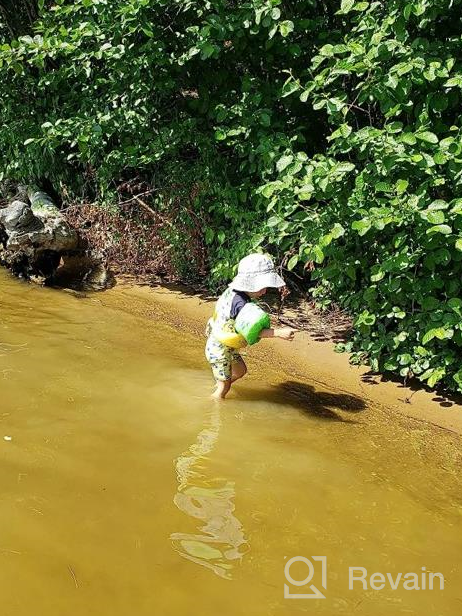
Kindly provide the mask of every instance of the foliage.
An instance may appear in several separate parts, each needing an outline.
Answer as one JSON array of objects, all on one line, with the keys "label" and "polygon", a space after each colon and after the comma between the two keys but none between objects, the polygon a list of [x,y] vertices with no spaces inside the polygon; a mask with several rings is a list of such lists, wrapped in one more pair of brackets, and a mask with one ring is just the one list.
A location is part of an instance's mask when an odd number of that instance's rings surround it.
[{"label": "foliage", "polygon": [[47,178],[64,191],[111,201],[119,181],[139,175],[157,191],[149,204],[159,212],[166,211],[174,222],[170,238],[180,249],[183,230],[199,228],[210,263],[210,285],[220,285],[231,275],[237,260],[250,250],[271,250],[289,270],[306,279],[321,306],[335,299],[355,316],[355,334],[346,348],[354,352],[353,360],[370,362],[374,370],[387,370],[462,391],[461,347],[462,343],[462,198],[458,198],[462,169],[461,116],[462,62],[460,0],[357,2],[353,0],[136,0],[60,0],[42,14],[31,33],[0,45],[0,104],[3,124],[0,133],[0,170],[6,178]]},{"label": "foliage", "polygon": [[441,0],[436,2],[341,3],[351,26],[347,35],[319,49],[311,64],[312,73],[300,76],[300,92],[315,108],[324,109],[332,129],[324,165],[330,156],[339,164],[342,159],[352,166],[347,185],[320,185],[315,195],[320,234],[316,232],[310,238],[310,249],[326,266],[316,274],[320,284],[316,292],[320,297],[333,295],[356,316],[356,332],[351,345],[358,359],[367,358],[374,370],[389,370],[405,376],[415,375],[432,387],[441,381],[453,389],[461,389],[462,304],[461,293],[462,255],[462,200],[457,197],[462,175],[461,115],[462,57],[460,46],[460,3]]}]

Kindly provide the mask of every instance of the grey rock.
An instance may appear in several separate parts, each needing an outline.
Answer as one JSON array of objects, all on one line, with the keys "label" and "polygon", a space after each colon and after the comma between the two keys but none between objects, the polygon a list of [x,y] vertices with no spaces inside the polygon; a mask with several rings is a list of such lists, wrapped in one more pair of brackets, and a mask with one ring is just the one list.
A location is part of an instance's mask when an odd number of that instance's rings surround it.
[{"label": "grey rock", "polygon": [[28,196],[31,203],[31,210],[36,217],[43,219],[43,218],[47,219],[61,216],[60,212],[56,205],[53,202],[49,195],[36,187],[33,186],[28,189]]},{"label": "grey rock", "polygon": [[3,226],[8,237],[5,248],[16,252],[20,251],[29,257],[33,257],[37,253],[43,251],[54,251],[59,253],[76,250],[78,246],[78,236],[76,232],[67,222],[59,210],[47,195],[41,191],[32,191],[29,196],[32,206],[20,201],[16,201],[0,211],[0,222]]},{"label": "grey rock", "polygon": [[[62,213],[47,194],[36,187],[31,187],[22,187],[23,200],[15,200],[8,206],[0,210],[0,262],[8,267],[17,275],[22,275],[39,284],[50,284],[82,290],[102,290],[115,284],[113,276],[104,266],[98,258],[94,258],[85,254],[85,248],[76,231],[66,220]],[[25,201],[30,200],[30,205]]]},{"label": "grey rock", "polygon": [[41,224],[35,218],[30,207],[27,203],[20,201],[13,201],[9,206],[0,210],[0,222],[4,227],[7,234],[10,233],[25,230],[29,227],[37,228],[37,223],[40,228]]}]

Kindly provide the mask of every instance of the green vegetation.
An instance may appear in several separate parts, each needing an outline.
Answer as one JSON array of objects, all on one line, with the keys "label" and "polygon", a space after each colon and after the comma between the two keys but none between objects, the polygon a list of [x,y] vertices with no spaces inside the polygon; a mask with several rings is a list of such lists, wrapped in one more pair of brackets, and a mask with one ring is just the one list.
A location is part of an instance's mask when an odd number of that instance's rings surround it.
[{"label": "green vegetation", "polygon": [[[462,0],[390,0],[372,3],[349,0],[100,0],[56,1],[48,6],[40,0],[40,21],[14,41],[4,23],[0,57],[0,170],[4,179],[50,180],[58,191],[110,203],[118,183],[136,176],[155,188],[150,207],[171,214],[170,240],[176,246],[179,261],[186,250],[182,238],[185,225],[200,227],[208,257],[210,285],[221,285],[243,254],[260,248],[271,251],[287,269],[304,278],[321,306],[335,300],[355,317],[355,334],[346,347],[357,361],[368,361],[374,370],[390,371],[462,392],[462,198],[457,198],[462,176],[461,112],[462,96]],[[193,274],[183,256],[183,270]]]}]

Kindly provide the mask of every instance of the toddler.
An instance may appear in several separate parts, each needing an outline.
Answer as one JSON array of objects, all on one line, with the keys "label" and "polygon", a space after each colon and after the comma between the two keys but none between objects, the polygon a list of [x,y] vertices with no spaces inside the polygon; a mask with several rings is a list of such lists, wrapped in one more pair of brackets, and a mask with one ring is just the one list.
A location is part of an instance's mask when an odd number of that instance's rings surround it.
[{"label": "toddler", "polygon": [[[233,330],[235,320],[240,312],[247,303],[264,295],[268,288],[280,288],[285,286],[284,280],[277,274],[273,261],[268,255],[255,253],[247,256],[239,262],[237,275],[223,294],[218,299],[213,317],[209,320],[206,332],[208,336],[205,351],[206,357],[211,367],[217,385],[212,397],[224,400],[233,383],[244,376],[247,371],[245,363],[237,349],[224,343],[219,338],[223,339],[222,332]],[[294,338],[295,330],[285,327],[274,329],[263,329],[260,333],[259,338],[271,338],[275,337],[290,341]]]}]

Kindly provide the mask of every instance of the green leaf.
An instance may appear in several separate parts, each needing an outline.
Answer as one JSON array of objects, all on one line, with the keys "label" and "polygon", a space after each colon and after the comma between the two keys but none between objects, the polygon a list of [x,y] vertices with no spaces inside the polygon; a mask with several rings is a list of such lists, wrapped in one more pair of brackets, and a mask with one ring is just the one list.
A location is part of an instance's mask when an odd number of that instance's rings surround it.
[{"label": "green leaf", "polygon": [[375,188],[377,192],[391,192],[392,190],[392,186],[386,182],[380,181],[375,184]]},{"label": "green leaf", "polygon": [[447,303],[450,308],[456,311],[459,311],[462,306],[462,299],[460,298],[450,298]]},{"label": "green leaf", "polygon": [[301,89],[299,83],[293,80],[290,80],[284,84],[282,90],[281,97],[284,98]]},{"label": "green leaf", "polygon": [[274,227],[280,224],[281,220],[278,216],[273,216],[268,219],[267,224],[268,227]]},{"label": "green leaf", "polygon": [[444,340],[447,336],[447,330],[441,327],[437,327],[439,328],[433,328],[427,331],[423,337],[422,340],[422,344],[425,345],[429,342],[435,338],[439,339],[440,340]]},{"label": "green leaf", "polygon": [[392,310],[393,314],[394,317],[398,319],[404,319],[406,315],[406,312],[395,306]]},{"label": "green leaf", "polygon": [[288,36],[294,29],[294,24],[291,20],[286,20],[281,22],[280,21],[279,28],[281,34],[284,38]]},{"label": "green leaf", "polygon": [[305,200],[309,200],[311,199],[315,189],[313,185],[311,184],[306,184],[302,186],[301,186],[298,193],[298,198],[303,201]]},{"label": "green leaf", "polygon": [[350,135],[352,131],[352,127],[347,124],[343,124],[327,138],[330,140],[333,140],[341,137],[346,138]]},{"label": "green leaf", "polygon": [[462,214],[462,199],[460,198],[456,198],[450,202],[451,210],[452,213],[458,214]]},{"label": "green leaf", "polygon": [[450,206],[449,205],[445,200],[439,199],[438,200],[434,200],[428,207],[429,210],[442,210],[446,209]]},{"label": "green leaf", "polygon": [[438,142],[438,137],[433,132],[427,131],[423,131],[421,132],[417,132],[415,135],[417,139],[433,144],[437,144]]},{"label": "green leaf", "polygon": [[422,212],[421,216],[426,220],[432,224],[434,225],[438,225],[445,222],[445,216],[444,212],[440,211],[436,210],[438,211],[430,211]]},{"label": "green leaf", "polygon": [[360,12],[361,12],[365,10],[369,7],[369,2],[363,1],[361,2],[356,2],[356,3],[353,8],[353,10]]},{"label": "green leaf", "polygon": [[430,235],[437,233],[445,235],[448,235],[452,233],[452,229],[449,225],[443,224],[439,224],[429,228],[426,232],[429,236]]},{"label": "green leaf", "polygon": [[409,184],[408,180],[401,179],[396,182],[396,190],[398,194],[404,193],[407,189]]},{"label": "green leaf", "polygon": [[459,387],[459,389],[462,389],[462,368],[458,370],[453,376],[454,381],[456,382]]},{"label": "green leaf", "polygon": [[330,232],[332,236],[335,240],[339,238],[345,234],[345,230],[343,226],[336,222]]},{"label": "green leaf", "polygon": [[328,246],[332,243],[333,238],[332,234],[328,233],[320,237],[319,244],[322,249]]},{"label": "green leaf", "polygon": [[282,182],[278,181],[274,181],[276,182],[271,182],[267,184],[262,187],[260,187],[259,191],[265,198],[269,198],[273,195],[276,190],[280,190],[283,186]]},{"label": "green leaf", "polygon": [[284,171],[293,161],[293,155],[284,155],[277,161],[276,166],[277,170],[280,172]]},{"label": "green leaf", "polygon": [[343,13],[348,13],[353,7],[355,3],[355,0],[342,0],[341,2],[341,6],[340,11]]},{"label": "green leaf", "polygon": [[443,367],[438,367],[436,368],[427,370],[426,372],[419,377],[422,380],[427,380],[428,387],[434,387],[436,383],[444,377],[446,373],[446,369]]},{"label": "green leaf", "polygon": [[413,358],[409,353],[405,353],[403,354],[398,356],[398,358],[399,364],[404,366],[407,365],[411,364],[413,362]]},{"label": "green leaf", "polygon": [[314,254],[314,259],[316,263],[321,264],[324,260],[324,253],[320,246],[315,245],[312,250]]},{"label": "green leaf", "polygon": [[319,49],[319,54],[323,56],[329,57],[333,57],[334,55],[334,49],[333,45],[329,44],[325,45]]},{"label": "green leaf", "polygon": [[354,221],[351,226],[353,230],[359,231],[358,232],[361,237],[362,236],[366,234],[370,229],[372,224],[370,220],[370,219],[365,218],[363,219],[358,221]]},{"label": "green leaf", "polygon": [[406,20],[408,20],[411,14],[412,14],[413,4],[409,3],[405,5],[403,13]]},{"label": "green leaf", "polygon": [[215,138],[217,141],[221,141],[226,139],[227,135],[225,131],[221,129],[217,129],[215,132]]},{"label": "green leaf", "polygon": [[259,120],[261,125],[266,126],[264,127],[269,127],[271,123],[271,118],[269,114],[264,112],[265,113],[261,113]]},{"label": "green leaf", "polygon": [[313,109],[315,110],[319,110],[326,106],[328,100],[320,98],[313,103]]},{"label": "green leaf", "polygon": [[297,255],[293,255],[289,260],[287,264],[287,269],[290,271],[294,269],[294,268],[297,264],[299,260],[299,256]]},{"label": "green leaf", "polygon": [[395,133],[399,133],[401,132],[403,128],[403,123],[401,122],[395,121],[386,125],[385,127],[388,133],[394,134]]},{"label": "green leaf", "polygon": [[448,160],[448,158],[446,154],[440,151],[438,153],[437,151],[433,157],[435,163],[439,165],[445,164]]},{"label": "green leaf", "polygon": [[375,314],[370,313],[369,311],[365,310],[359,316],[356,321],[356,325],[365,325],[370,327],[371,326],[376,322],[376,318]]},{"label": "green leaf", "polygon": [[444,83],[444,87],[452,87],[457,86],[462,87],[462,76],[456,76],[449,79]]},{"label": "green leaf", "polygon": [[206,59],[210,57],[214,54],[215,50],[215,46],[209,42],[205,42],[205,43],[201,48],[201,55],[202,59]]},{"label": "green leaf", "polygon": [[279,20],[280,16],[281,16],[281,12],[279,8],[273,8],[271,12],[272,19],[275,20]]},{"label": "green leaf", "polygon": [[214,238],[215,232],[214,234],[214,229],[210,227],[207,227],[205,230],[205,239],[207,244],[211,244]]},{"label": "green leaf", "polygon": [[462,252],[462,238],[458,238],[455,243],[455,247],[458,251]]},{"label": "green leaf", "polygon": [[400,141],[409,145],[415,145],[417,141],[416,137],[413,133],[409,132],[405,132],[407,133],[402,133],[400,136]]},{"label": "green leaf", "polygon": [[347,162],[341,162],[343,163],[339,163],[336,167],[336,170],[343,173],[353,171],[351,170],[355,169],[355,165],[353,163]]},{"label": "green leaf", "polygon": [[386,273],[382,268],[380,265],[374,265],[371,270],[371,274],[370,278],[372,282],[378,282],[384,278]]}]

